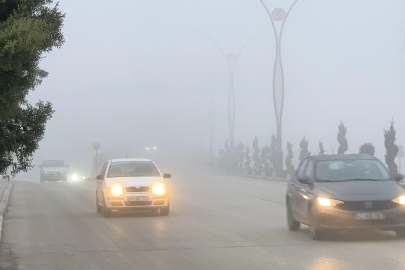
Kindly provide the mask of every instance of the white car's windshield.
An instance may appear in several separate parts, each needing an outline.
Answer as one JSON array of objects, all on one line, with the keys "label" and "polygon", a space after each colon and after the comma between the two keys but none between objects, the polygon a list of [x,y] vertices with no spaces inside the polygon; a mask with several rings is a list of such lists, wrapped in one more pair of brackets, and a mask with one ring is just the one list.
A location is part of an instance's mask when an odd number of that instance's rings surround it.
[{"label": "white car's windshield", "polygon": [[389,175],[387,171],[379,161],[375,160],[335,160],[333,161],[322,161],[317,163],[316,170],[316,178],[320,181],[334,181],[357,180],[389,180]]},{"label": "white car's windshield", "polygon": [[154,164],[151,162],[146,161],[144,162],[138,162],[135,161],[131,162],[113,162],[110,167],[107,176],[108,178],[119,177],[153,177],[160,176],[160,175]]},{"label": "white car's windshield", "polygon": [[42,167],[64,167],[64,161],[62,160],[47,160],[42,162]]}]

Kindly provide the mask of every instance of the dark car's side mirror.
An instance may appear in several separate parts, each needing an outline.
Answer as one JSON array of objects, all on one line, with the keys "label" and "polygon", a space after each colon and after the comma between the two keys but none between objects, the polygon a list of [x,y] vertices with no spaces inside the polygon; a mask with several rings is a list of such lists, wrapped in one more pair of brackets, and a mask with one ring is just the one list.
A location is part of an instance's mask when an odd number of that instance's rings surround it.
[{"label": "dark car's side mirror", "polygon": [[404,175],[398,173],[394,175],[394,180],[399,182],[400,181],[404,179]]},{"label": "dark car's side mirror", "polygon": [[309,178],[304,176],[302,176],[298,178],[298,182],[302,184],[309,184],[311,183]]},{"label": "dark car's side mirror", "polygon": [[103,179],[102,175],[97,175],[96,179],[99,180],[103,180]]},{"label": "dark car's side mirror", "polygon": [[165,174],[167,173],[163,174],[163,178],[171,178],[171,174]]}]

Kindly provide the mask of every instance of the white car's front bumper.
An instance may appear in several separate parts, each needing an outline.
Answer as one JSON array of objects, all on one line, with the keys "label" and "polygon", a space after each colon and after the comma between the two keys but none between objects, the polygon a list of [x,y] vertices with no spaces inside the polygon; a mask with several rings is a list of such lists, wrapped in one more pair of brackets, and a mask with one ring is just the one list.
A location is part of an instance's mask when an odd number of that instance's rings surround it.
[{"label": "white car's front bumper", "polygon": [[138,211],[162,208],[167,207],[169,200],[167,194],[158,196],[150,192],[137,192],[135,193],[125,193],[119,196],[115,196],[111,195],[106,196],[106,204],[107,208],[111,210],[130,211]]}]

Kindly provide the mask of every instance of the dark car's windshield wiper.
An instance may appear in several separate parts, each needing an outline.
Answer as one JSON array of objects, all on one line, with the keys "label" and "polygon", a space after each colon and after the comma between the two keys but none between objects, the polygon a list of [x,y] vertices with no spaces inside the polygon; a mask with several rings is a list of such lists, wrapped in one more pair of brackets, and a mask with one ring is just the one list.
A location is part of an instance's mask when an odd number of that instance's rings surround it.
[{"label": "dark car's windshield wiper", "polygon": [[319,180],[316,182],[326,182],[324,183],[331,182],[342,182],[359,181],[386,181],[389,179],[375,179],[359,178],[354,178],[352,179],[335,180]]}]

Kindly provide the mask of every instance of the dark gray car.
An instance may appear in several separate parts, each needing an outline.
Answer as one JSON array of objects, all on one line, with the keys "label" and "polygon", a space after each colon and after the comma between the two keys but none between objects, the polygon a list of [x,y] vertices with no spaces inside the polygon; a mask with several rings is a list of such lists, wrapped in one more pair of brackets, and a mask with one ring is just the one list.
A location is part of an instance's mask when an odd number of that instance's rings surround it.
[{"label": "dark gray car", "polygon": [[308,157],[302,161],[296,173],[290,180],[287,187],[286,204],[288,228],[292,231],[298,231],[301,223],[309,226],[311,238],[318,239],[328,230],[345,230],[369,228],[395,231],[399,237],[405,237],[405,191],[401,185],[402,175],[390,176],[388,171],[381,161],[371,155],[352,154],[354,155],[321,155]]}]

